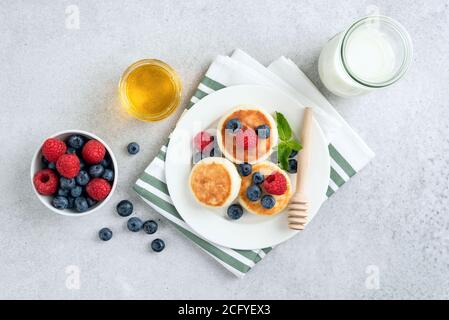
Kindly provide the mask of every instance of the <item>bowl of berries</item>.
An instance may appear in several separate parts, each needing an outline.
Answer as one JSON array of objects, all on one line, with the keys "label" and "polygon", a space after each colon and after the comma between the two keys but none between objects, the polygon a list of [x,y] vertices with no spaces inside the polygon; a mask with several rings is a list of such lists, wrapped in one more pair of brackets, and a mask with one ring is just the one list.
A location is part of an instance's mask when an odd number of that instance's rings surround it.
[{"label": "bowl of berries", "polygon": [[111,197],[116,187],[117,181],[117,162],[111,149],[102,139],[91,133],[79,130],[67,130],[55,134],[46,139],[39,147],[34,155],[31,165],[31,181],[35,192],[40,201],[48,208],[56,213],[67,216],[81,216],[89,214],[101,208]]}]

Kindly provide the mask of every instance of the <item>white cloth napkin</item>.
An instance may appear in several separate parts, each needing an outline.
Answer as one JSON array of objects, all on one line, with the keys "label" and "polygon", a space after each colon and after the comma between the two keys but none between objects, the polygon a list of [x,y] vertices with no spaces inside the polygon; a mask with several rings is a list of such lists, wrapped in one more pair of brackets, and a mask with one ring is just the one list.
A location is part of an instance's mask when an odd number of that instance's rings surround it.
[{"label": "white cloth napkin", "polygon": [[[331,163],[331,172],[326,196],[329,197],[374,157],[374,153],[349,126],[299,68],[290,60],[284,57],[277,59],[266,68],[242,50],[238,49],[230,56],[218,56],[212,63],[191,100],[188,109],[205,96],[216,91],[228,86],[247,84],[272,86],[283,91],[303,104],[312,107],[316,118],[328,140]],[[265,257],[272,248],[263,248],[255,250],[240,250],[219,246],[204,239],[185,223],[173,204],[167,189],[165,178],[165,170],[169,170],[165,165],[165,155],[168,141],[142,174],[133,187],[143,200],[174,224],[177,229],[234,274],[241,277]]]}]

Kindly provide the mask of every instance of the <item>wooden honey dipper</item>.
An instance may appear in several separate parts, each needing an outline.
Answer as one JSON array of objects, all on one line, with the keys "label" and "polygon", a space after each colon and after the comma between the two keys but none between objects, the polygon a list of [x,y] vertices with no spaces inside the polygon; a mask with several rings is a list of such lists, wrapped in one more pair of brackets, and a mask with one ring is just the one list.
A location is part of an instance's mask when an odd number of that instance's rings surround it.
[{"label": "wooden honey dipper", "polygon": [[298,166],[296,178],[296,190],[290,201],[288,208],[288,225],[290,229],[299,230],[303,230],[307,221],[308,211],[308,200],[305,194],[305,185],[307,178],[307,172],[309,167],[310,155],[310,131],[312,120],[312,108],[307,107],[304,112],[300,137],[302,145],[302,149],[298,154]]}]

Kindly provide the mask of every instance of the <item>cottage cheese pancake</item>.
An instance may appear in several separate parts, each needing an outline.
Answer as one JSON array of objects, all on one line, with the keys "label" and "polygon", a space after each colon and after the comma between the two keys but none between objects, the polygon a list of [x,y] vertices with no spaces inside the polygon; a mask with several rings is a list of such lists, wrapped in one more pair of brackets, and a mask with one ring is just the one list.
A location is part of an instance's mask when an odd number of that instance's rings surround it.
[{"label": "cottage cheese pancake", "polygon": [[[266,161],[253,165],[252,170],[253,174],[247,176],[242,178],[239,194],[239,201],[246,210],[252,213],[260,215],[273,215],[278,213],[285,209],[288,204],[293,192],[291,183],[288,175],[274,163]],[[281,174],[285,177],[287,186],[285,193],[278,195],[271,194],[276,201],[275,205],[269,209],[263,207],[260,201],[252,201],[247,198],[247,189],[253,184],[252,175],[256,172],[263,174],[265,178],[274,173],[277,172]],[[261,186],[263,194],[267,194],[266,190],[264,190],[263,185]]]},{"label": "cottage cheese pancake", "polygon": [[190,174],[189,181],[189,187],[196,201],[200,204],[207,207],[221,207],[229,205],[237,196],[240,188],[241,179],[233,163],[224,158],[214,157],[210,157],[199,161],[193,168]]},{"label": "cottage cheese pancake", "polygon": [[269,157],[273,148],[277,143],[278,139],[276,124],[272,116],[264,110],[258,108],[242,107],[238,107],[221,118],[217,126],[217,142],[224,156],[233,162],[238,163],[246,162],[250,163],[254,163],[265,160]]}]

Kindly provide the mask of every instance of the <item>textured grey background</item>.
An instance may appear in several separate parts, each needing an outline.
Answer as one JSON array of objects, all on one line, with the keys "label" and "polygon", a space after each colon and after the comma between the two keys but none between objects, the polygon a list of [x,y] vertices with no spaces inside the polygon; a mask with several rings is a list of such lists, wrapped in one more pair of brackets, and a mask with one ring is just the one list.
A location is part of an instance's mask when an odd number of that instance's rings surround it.
[{"label": "textured grey background", "polygon": [[[448,215],[449,149],[448,67],[449,57],[449,2],[441,0],[419,2],[403,1],[127,1],[2,1],[0,12],[0,176],[0,298],[157,298],[277,298],[449,298],[449,219]],[[157,235],[166,240],[166,250],[158,255],[147,249],[152,236],[127,233],[124,220],[114,214],[114,206],[122,197],[134,200],[138,217],[159,219],[158,215],[137,198],[130,187],[173,127],[182,109],[165,121],[149,124],[130,119],[120,111],[116,88],[120,74],[132,61],[148,57],[164,59],[179,71],[184,85],[183,108],[212,59],[219,54],[228,54],[238,46],[266,64],[282,55],[293,58],[376,153],[376,158],[323,206],[320,213],[301,235],[277,248],[242,280],[236,278],[188,241],[163,220]],[[118,157],[120,169],[119,185],[112,201],[96,214],[77,219],[59,216],[45,209],[37,200],[30,187],[29,164],[36,147],[49,134],[68,128],[77,128],[95,132],[110,144]],[[402,81],[389,89],[350,99],[341,99],[324,90],[317,73],[317,59],[321,48],[329,38],[359,17],[377,9],[382,13],[396,18],[404,24],[413,38],[415,51],[412,68]],[[67,30],[65,8],[71,4],[79,5],[80,30]],[[80,267],[80,290],[66,289],[66,268],[69,264]],[[370,290],[365,284],[371,264],[379,268],[380,285],[378,290]],[[116,235],[108,244],[97,241],[97,231],[104,226],[112,227]],[[125,151],[126,143],[135,140],[141,144],[142,152],[131,158]]]}]

